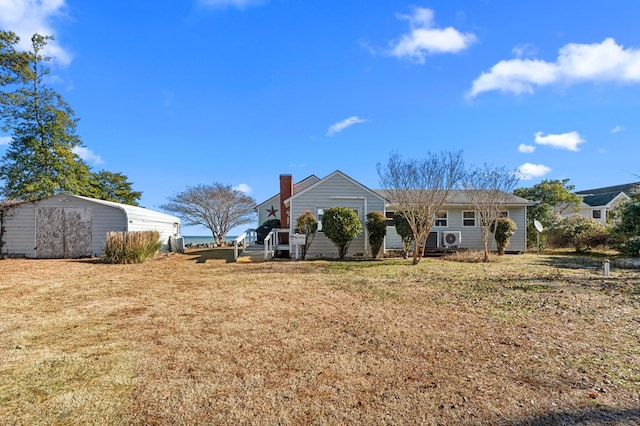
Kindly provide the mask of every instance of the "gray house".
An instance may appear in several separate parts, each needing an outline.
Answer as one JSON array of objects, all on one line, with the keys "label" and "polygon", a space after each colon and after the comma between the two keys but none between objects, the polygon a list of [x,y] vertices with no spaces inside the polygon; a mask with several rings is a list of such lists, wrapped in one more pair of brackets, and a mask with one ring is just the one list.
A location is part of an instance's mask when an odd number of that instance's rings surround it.
[{"label": "gray house", "polygon": [[[287,235],[294,232],[296,219],[306,211],[312,212],[320,222],[324,210],[331,207],[345,207],[352,208],[364,223],[369,212],[378,211],[387,216],[387,234],[383,247],[385,251],[402,248],[401,237],[396,233],[393,221],[393,207],[384,196],[384,192],[379,190],[371,190],[340,171],[336,171],[321,180],[314,175],[294,184],[291,175],[280,175],[280,193],[257,205],[258,223],[261,224],[270,219],[276,218],[281,220],[281,228]],[[426,247],[455,247],[480,251],[483,247],[480,230],[478,226],[472,204],[462,191],[452,191],[432,229]],[[501,214],[509,217],[516,222],[518,229],[511,238],[508,250],[512,252],[524,252],[526,248],[526,207],[531,204],[528,200],[506,193],[508,200]],[[319,230],[307,254],[307,258],[322,257],[337,257],[337,251],[334,244]],[[351,243],[347,257],[370,256],[369,244],[365,231]],[[288,242],[287,238],[280,238],[280,249],[284,248],[283,242]],[[286,246],[286,251],[294,248]]]},{"label": "gray house", "polygon": [[[463,190],[452,190],[449,194],[431,229],[427,242],[427,248],[461,248],[473,250],[483,250],[483,244],[481,232],[472,202]],[[510,244],[506,251],[511,252],[522,253],[526,251],[526,209],[532,202],[511,194],[504,194],[505,200],[504,209],[500,212],[502,217],[508,217],[516,223],[518,229],[510,239]],[[387,204],[386,216],[388,220],[387,235],[385,243],[385,249],[396,249],[402,247],[401,237],[397,234],[393,221],[394,212],[392,206]],[[495,242],[491,236],[489,247],[496,248]]]},{"label": "gray house", "polygon": [[10,210],[5,222],[5,244],[4,251],[11,256],[23,256],[31,258],[76,258],[102,255],[107,231],[141,231],[154,230],[159,232],[164,251],[169,248],[169,238],[177,238],[180,234],[180,220],[176,217],[144,208],[69,194],[60,194],[36,201],[23,203]]}]

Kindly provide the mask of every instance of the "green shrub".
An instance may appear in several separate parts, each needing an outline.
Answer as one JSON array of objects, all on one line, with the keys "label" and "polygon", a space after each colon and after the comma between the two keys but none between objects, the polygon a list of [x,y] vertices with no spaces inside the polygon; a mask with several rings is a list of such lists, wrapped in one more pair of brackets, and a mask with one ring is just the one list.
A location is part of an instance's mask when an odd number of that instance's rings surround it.
[{"label": "green shrub", "polygon": [[327,238],[331,240],[338,249],[339,259],[344,259],[351,242],[362,230],[362,224],[356,212],[349,208],[343,207],[335,207],[325,210],[322,219],[322,230]]},{"label": "green shrub", "polygon": [[386,216],[381,212],[375,211],[367,214],[366,226],[373,260],[377,257],[383,244],[386,233]]},{"label": "green shrub", "polygon": [[510,242],[510,237],[514,234],[517,229],[517,224],[511,219],[507,217],[501,217],[492,221],[490,228],[490,232],[494,234],[495,239],[499,255],[503,255],[505,251],[505,248],[509,246]]},{"label": "green shrub", "polygon": [[103,257],[103,262],[117,264],[140,263],[154,256],[161,247],[160,239],[160,235],[158,231],[136,231],[132,232],[108,232],[107,234]]},{"label": "green shrub", "polygon": [[394,224],[396,232],[401,237],[403,246],[403,257],[406,259],[408,256],[409,250],[414,240],[414,235],[409,223],[407,219],[402,214],[396,213],[394,216]]},{"label": "green shrub", "polygon": [[305,234],[305,243],[302,247],[302,260],[306,259],[307,251],[313,240],[317,231],[318,225],[317,218],[308,210],[297,218],[295,233]]},{"label": "green shrub", "polygon": [[614,243],[614,248],[621,252],[623,255],[633,257],[640,257],[640,193],[635,192],[631,194],[631,200],[623,204],[616,209],[616,213],[617,221],[611,232]]},{"label": "green shrub", "polygon": [[590,251],[594,247],[607,244],[608,240],[608,236],[605,226],[598,222],[592,219],[577,215],[574,215],[560,220],[549,228],[549,243],[555,247],[572,247],[579,253]]}]

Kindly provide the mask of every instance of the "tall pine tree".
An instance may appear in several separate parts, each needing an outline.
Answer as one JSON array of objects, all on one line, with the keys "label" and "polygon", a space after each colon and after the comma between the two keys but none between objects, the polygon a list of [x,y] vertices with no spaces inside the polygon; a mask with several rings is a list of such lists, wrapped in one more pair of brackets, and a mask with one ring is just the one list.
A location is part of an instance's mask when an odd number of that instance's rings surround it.
[{"label": "tall pine tree", "polygon": [[76,133],[76,119],[73,111],[60,95],[45,85],[45,79],[50,71],[46,64],[52,59],[42,53],[50,37],[36,34],[32,37],[32,47],[30,51],[20,52],[15,49],[19,39],[13,32],[0,31],[0,85],[10,90],[0,90],[0,130],[10,134],[11,142],[0,162],[0,195],[8,199],[33,200],[65,192],[118,202],[136,205],[141,193],[132,189],[132,185],[122,173],[114,173],[103,170],[94,174],[88,166],[73,150],[84,145]]},{"label": "tall pine tree", "polygon": [[3,121],[2,130],[10,133],[12,139],[0,166],[0,177],[3,181],[2,193],[7,198],[26,200],[33,200],[63,192],[80,194],[86,191],[91,173],[88,165],[72,151],[83,144],[76,134],[76,119],[73,111],[60,95],[45,85],[44,79],[50,73],[46,64],[50,59],[41,52],[50,38],[35,34],[32,38],[32,50],[27,53],[25,61],[13,70],[17,81],[15,90],[4,94],[0,112]]}]

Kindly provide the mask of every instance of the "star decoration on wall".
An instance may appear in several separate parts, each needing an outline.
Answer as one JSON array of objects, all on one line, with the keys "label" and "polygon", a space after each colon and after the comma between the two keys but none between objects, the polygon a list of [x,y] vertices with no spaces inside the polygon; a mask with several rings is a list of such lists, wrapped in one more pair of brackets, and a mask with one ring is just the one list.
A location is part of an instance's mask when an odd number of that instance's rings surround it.
[{"label": "star decoration on wall", "polygon": [[270,209],[268,208],[267,210],[268,214],[268,218],[269,217],[273,216],[276,217],[276,213],[278,210],[279,209],[275,209],[273,205],[272,205]]}]

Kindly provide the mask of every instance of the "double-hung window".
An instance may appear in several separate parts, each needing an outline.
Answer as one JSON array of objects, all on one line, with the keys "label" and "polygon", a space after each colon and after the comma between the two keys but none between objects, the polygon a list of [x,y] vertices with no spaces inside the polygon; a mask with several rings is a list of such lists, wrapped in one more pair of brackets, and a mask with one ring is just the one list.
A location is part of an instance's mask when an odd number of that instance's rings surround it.
[{"label": "double-hung window", "polygon": [[475,227],[476,225],[476,216],[475,211],[463,211],[462,213],[463,225],[465,227]]},{"label": "double-hung window", "polygon": [[[324,215],[324,211],[328,209],[329,208],[317,208],[316,211],[317,212],[316,217],[318,222],[318,226],[317,231],[319,232],[323,232],[322,229],[322,219]],[[359,210],[355,208],[351,209],[360,217],[359,212]]]},{"label": "double-hung window", "polygon": [[435,227],[447,227],[448,225],[448,212],[446,211],[441,211],[443,212],[439,212],[436,214],[436,218],[434,224]]}]

